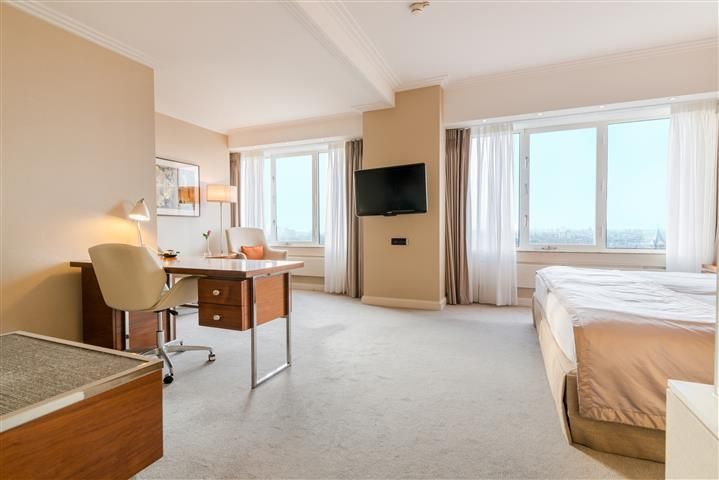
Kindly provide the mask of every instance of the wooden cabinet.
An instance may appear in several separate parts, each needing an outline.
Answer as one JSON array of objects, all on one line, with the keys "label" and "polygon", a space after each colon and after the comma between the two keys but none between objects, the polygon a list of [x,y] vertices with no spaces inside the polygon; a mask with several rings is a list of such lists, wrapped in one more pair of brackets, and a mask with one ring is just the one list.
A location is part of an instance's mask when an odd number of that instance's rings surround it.
[{"label": "wooden cabinet", "polygon": [[[204,278],[198,281],[199,313],[199,324],[204,326],[237,330],[246,330],[251,328],[252,302],[252,279],[237,280]],[[257,323],[259,325],[280,317],[287,315],[289,311],[288,286],[288,274],[256,279]]]},{"label": "wooden cabinet", "polygon": [[0,478],[10,479],[128,479],[163,456],[163,407],[162,361],[22,332],[0,335],[2,351],[12,352],[11,359],[2,363],[0,374],[14,380],[5,386],[4,394],[11,399],[0,417]]}]

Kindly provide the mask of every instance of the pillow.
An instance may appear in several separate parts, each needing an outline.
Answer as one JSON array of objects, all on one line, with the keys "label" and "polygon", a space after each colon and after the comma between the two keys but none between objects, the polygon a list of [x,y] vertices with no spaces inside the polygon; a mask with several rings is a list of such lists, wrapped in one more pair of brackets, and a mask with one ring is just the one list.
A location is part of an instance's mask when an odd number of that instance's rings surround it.
[{"label": "pillow", "polygon": [[264,249],[263,245],[259,245],[255,246],[241,246],[241,252],[245,255],[247,259],[254,260],[259,260],[264,258]]}]

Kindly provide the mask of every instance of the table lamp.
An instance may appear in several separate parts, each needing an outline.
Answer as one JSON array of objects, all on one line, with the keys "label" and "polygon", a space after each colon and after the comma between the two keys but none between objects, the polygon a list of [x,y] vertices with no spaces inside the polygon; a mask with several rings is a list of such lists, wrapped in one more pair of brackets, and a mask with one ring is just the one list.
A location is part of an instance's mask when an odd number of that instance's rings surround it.
[{"label": "table lamp", "polygon": [[140,226],[140,222],[146,222],[150,220],[150,213],[148,208],[143,198],[141,198],[135,205],[128,215],[130,219],[136,222],[140,245],[140,246],[144,246],[144,244]]},{"label": "table lamp", "polygon": [[225,253],[224,225],[223,206],[226,203],[237,203],[237,187],[228,185],[218,184],[207,184],[207,201],[220,203],[220,223],[221,245],[221,254],[224,255]]}]

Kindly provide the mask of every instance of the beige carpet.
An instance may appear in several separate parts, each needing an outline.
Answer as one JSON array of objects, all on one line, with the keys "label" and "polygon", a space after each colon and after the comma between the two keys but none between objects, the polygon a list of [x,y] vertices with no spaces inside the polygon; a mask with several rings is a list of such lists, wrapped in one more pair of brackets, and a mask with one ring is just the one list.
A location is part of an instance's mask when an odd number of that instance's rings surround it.
[{"label": "beige carpet", "polygon": [[[187,343],[211,344],[216,348],[217,362],[208,365],[203,353],[191,352],[176,355],[176,382],[165,388],[165,457],[141,473],[139,478],[658,478],[663,478],[663,465],[571,447],[565,443],[551,400],[529,309],[472,306],[448,307],[440,313],[370,307],[350,298],[297,290],[294,297],[294,366],[254,391],[250,391],[249,333],[198,327],[194,315],[182,316],[178,330]],[[262,373],[280,364],[283,353],[283,321],[277,321],[259,328]]]}]

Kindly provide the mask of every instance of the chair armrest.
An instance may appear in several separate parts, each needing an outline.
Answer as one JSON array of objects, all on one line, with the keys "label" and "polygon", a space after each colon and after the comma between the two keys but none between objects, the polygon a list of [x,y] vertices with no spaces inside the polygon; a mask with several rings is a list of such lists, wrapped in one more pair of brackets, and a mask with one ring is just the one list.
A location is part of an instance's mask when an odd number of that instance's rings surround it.
[{"label": "chair armrest", "polygon": [[287,251],[285,250],[274,249],[268,246],[265,251],[265,259],[272,260],[287,260]]}]

